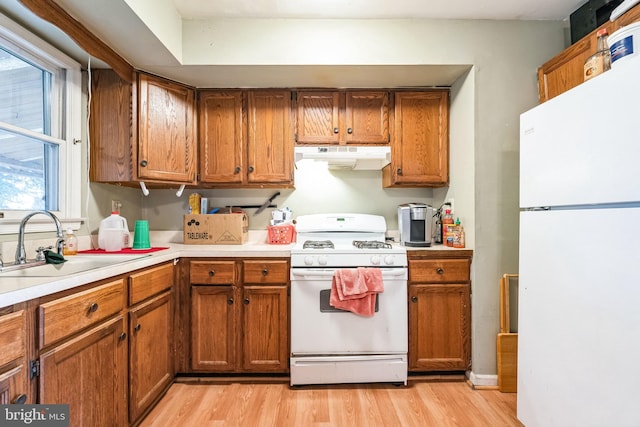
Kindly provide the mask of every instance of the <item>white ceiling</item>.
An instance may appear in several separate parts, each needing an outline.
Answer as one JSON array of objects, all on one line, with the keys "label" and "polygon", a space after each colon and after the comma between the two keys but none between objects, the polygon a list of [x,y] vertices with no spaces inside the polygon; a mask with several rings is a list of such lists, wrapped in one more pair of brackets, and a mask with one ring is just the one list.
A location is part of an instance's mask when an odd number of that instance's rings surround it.
[{"label": "white ceiling", "polygon": [[379,18],[417,18],[462,19],[527,20],[563,20],[588,0],[218,0],[214,1],[202,0],[172,0],[182,18],[193,19],[201,19],[214,17],[243,18],[350,18],[354,19]]},{"label": "white ceiling", "polygon": [[[54,0],[62,7],[108,44],[135,67],[198,87],[276,87],[288,85],[294,87],[324,86],[329,87],[368,87],[437,86],[450,85],[469,68],[468,64],[440,66],[426,64],[397,67],[367,66],[366,73],[358,66],[256,66],[248,67],[237,64],[223,65],[184,63],[166,43],[168,39],[161,40],[133,10],[134,5],[142,13],[159,8],[183,20],[223,18],[372,19],[394,18],[471,19],[500,20],[563,20],[588,0],[311,0],[61,0]],[[65,35],[26,10],[17,0],[0,0],[0,11],[39,33],[83,64],[87,63],[87,55]],[[106,64],[94,58],[90,64],[95,68],[103,68]]]}]

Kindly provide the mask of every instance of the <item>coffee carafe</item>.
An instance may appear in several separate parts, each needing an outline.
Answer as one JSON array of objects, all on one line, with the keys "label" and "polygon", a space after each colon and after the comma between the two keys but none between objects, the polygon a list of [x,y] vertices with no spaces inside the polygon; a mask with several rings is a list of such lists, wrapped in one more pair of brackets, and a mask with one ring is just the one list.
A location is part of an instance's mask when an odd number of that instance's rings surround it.
[{"label": "coffee carafe", "polygon": [[434,209],[429,205],[422,203],[406,203],[398,206],[398,225],[400,237],[400,243],[405,246],[424,247],[431,246],[432,226],[432,220],[434,213]]}]

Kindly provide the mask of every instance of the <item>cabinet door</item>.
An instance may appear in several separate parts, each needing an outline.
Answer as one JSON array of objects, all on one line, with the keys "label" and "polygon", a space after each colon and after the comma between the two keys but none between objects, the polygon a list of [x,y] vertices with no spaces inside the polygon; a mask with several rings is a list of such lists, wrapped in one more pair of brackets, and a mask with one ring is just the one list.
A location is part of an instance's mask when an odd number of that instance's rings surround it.
[{"label": "cabinet door", "polygon": [[207,183],[242,183],[247,172],[244,159],[246,139],[245,133],[242,91],[201,91],[199,95],[199,119],[200,182]]},{"label": "cabinet door", "polygon": [[596,40],[592,35],[588,35],[543,65],[538,70],[538,75],[539,97],[540,102],[544,102],[584,82],[584,61],[596,51]]},{"label": "cabinet door", "polygon": [[125,320],[121,315],[94,328],[83,334],[49,350],[40,356],[39,402],[45,404],[69,404],[70,426],[120,426],[127,425],[127,338]]},{"label": "cabinet door", "polygon": [[196,161],[196,147],[195,90],[177,83],[140,73],[138,88],[139,92],[138,99],[138,179],[144,180],[185,183],[195,183]]},{"label": "cabinet door", "polygon": [[92,70],[91,77],[92,93],[90,107],[89,131],[91,144],[89,173],[91,181],[98,182],[133,182],[136,178],[137,169],[135,165],[137,151],[132,150],[132,140],[137,134],[137,120],[132,120],[132,115],[136,114],[135,96],[137,83],[130,83],[120,78],[113,70],[107,69]]},{"label": "cabinet door", "polygon": [[614,30],[614,23],[607,22],[581,39],[577,42],[541,66],[538,70],[539,99],[541,103],[546,101],[584,82],[584,62],[597,51],[597,31],[602,28],[607,28],[610,36]]},{"label": "cabinet door", "polygon": [[130,339],[130,346],[129,419],[133,424],[172,382],[174,377],[173,348],[173,333],[172,292],[167,292],[137,306],[130,311],[129,333]]},{"label": "cabinet door", "polygon": [[390,140],[389,129],[388,96],[388,92],[370,91],[346,92],[345,109],[346,118],[345,121],[345,142],[353,144],[365,144],[369,143],[388,144]]},{"label": "cabinet door", "polygon": [[0,354],[0,375],[0,405],[6,404],[23,403],[33,403],[33,399],[28,399],[28,374],[26,352],[26,339],[28,331],[26,325],[26,314],[24,310],[20,310],[15,312],[0,316],[0,347],[2,351]]},{"label": "cabinet door", "polygon": [[248,183],[266,183],[289,184],[293,182],[293,134],[291,114],[291,92],[284,90],[266,90],[262,91],[248,91],[248,172],[247,179]]},{"label": "cabinet door", "polygon": [[390,164],[383,169],[383,183],[384,187],[401,186],[414,187],[427,186],[434,187],[447,185],[449,178],[449,130],[448,107],[449,91],[428,91],[426,92],[399,92],[395,93],[394,127],[391,145],[392,155]]},{"label": "cabinet door", "polygon": [[191,349],[192,367],[193,371],[222,372],[236,371],[238,365],[237,358],[239,344],[238,311],[237,298],[236,294],[237,290],[235,286],[191,286]]},{"label": "cabinet door", "polygon": [[465,370],[470,367],[470,285],[464,284],[425,284],[415,285],[411,284],[409,288],[409,367],[410,371],[442,371]]},{"label": "cabinet door", "polygon": [[297,94],[297,111],[296,134],[296,142],[300,144],[338,144],[340,141],[340,124],[339,120],[340,104],[340,93],[336,91],[299,91]]},{"label": "cabinet door", "polygon": [[249,372],[288,372],[288,308],[287,285],[281,286],[244,286],[243,291],[243,320],[242,324],[243,336],[243,370]]},{"label": "cabinet door", "polygon": [[0,370],[0,405],[29,403],[33,403],[33,399],[30,400],[28,396],[28,369],[22,361],[9,369],[4,370]]}]

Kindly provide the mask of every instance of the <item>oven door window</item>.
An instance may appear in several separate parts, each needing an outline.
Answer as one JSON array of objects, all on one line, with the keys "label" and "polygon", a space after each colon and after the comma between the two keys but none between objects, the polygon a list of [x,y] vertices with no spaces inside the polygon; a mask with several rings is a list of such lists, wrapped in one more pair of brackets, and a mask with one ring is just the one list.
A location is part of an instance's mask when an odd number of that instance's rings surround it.
[{"label": "oven door window", "polygon": [[[338,312],[349,313],[349,311],[336,308],[330,305],[330,297],[331,289],[320,290],[319,300],[320,304],[320,312],[328,313],[329,312]],[[376,295],[375,308],[376,314],[379,310],[379,295]]]}]

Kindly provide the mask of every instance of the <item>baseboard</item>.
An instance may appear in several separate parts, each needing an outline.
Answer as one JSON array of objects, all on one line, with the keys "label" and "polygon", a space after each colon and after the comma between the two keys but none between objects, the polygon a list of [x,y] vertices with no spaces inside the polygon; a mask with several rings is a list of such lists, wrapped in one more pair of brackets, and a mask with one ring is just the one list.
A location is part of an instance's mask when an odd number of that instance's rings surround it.
[{"label": "baseboard", "polygon": [[498,389],[498,376],[496,375],[476,374],[472,371],[468,371],[468,379],[474,388],[489,388],[494,389],[492,388]]}]

